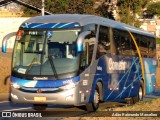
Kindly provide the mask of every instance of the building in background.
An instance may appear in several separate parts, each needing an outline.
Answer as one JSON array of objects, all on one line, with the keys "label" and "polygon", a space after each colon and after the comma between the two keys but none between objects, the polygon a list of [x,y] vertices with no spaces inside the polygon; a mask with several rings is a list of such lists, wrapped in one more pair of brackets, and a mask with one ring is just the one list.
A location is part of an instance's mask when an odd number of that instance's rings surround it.
[{"label": "building in background", "polygon": [[[26,20],[30,18],[24,17],[8,17],[4,18],[0,17],[0,24],[1,22],[0,26],[1,30],[0,28],[0,48],[2,45],[2,41],[5,36],[9,33],[13,32],[17,32],[19,28],[19,26]],[[12,49],[14,45],[15,37],[11,37],[13,38],[10,38],[7,44],[7,48],[11,48]]]},{"label": "building in background", "polygon": [[8,4],[4,6],[2,6],[0,8],[0,10],[20,10],[21,5],[19,5],[13,2],[12,2]]},{"label": "building in background", "polygon": [[3,6],[0,7],[0,17],[20,17],[24,14],[23,13],[20,9],[21,6],[15,3],[11,2],[10,4]]},{"label": "building in background", "polygon": [[22,6],[20,5],[19,5],[13,2],[11,2],[11,3],[4,6],[1,6],[0,9],[0,17],[20,17],[24,14],[23,13],[20,8]]},{"label": "building in background", "polygon": [[142,24],[140,28],[147,31],[151,32],[158,38],[160,38],[160,19],[141,19],[139,20],[143,23]]}]

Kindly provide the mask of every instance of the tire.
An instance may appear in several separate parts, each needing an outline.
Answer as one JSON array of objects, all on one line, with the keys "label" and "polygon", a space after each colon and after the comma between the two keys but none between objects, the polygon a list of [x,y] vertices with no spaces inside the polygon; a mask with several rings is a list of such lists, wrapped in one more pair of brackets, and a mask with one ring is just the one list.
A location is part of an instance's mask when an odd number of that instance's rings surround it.
[{"label": "tire", "polygon": [[92,103],[87,103],[86,106],[87,111],[88,111],[92,112],[97,110],[99,106],[100,100],[100,98],[99,89],[97,85],[96,88],[94,92],[94,99]]},{"label": "tire", "polygon": [[143,89],[142,84],[139,88],[138,93],[138,95],[134,97],[133,98],[133,102],[134,104],[140,101],[143,101]]},{"label": "tire", "polygon": [[134,104],[134,102],[133,97],[129,97],[131,98],[127,98],[125,99],[127,104],[130,105]]},{"label": "tire", "polygon": [[46,110],[47,106],[46,104],[33,104],[33,108],[38,111],[41,111]]}]

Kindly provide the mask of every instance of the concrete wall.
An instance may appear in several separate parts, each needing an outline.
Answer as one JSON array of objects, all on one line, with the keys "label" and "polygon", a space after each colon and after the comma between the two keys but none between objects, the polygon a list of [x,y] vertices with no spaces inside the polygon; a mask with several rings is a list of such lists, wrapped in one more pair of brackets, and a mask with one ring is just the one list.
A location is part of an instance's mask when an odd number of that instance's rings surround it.
[{"label": "concrete wall", "polygon": [[[0,47],[1,49],[3,37],[9,33],[14,32],[18,32],[16,31],[20,28],[19,27],[22,23],[23,22],[28,19],[30,18],[23,17],[19,18],[21,17],[13,18],[14,17],[10,18],[0,18]],[[7,46],[7,48],[13,48],[15,39],[15,37],[13,37],[9,39]]]}]

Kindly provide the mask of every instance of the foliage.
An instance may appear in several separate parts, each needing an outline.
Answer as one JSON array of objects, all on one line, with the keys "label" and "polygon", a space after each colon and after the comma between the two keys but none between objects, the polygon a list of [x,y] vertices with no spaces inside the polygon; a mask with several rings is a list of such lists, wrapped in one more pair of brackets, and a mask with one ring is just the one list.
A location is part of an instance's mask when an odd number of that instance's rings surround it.
[{"label": "foliage", "polygon": [[96,14],[101,16],[106,17],[104,18],[114,19],[112,13],[107,11],[109,8],[109,6],[108,6],[103,3],[103,4],[99,6],[96,10]]},{"label": "foliage", "polygon": [[119,0],[118,4],[120,12],[119,13],[120,17],[120,21],[125,23],[128,24],[138,27],[142,24],[138,21],[138,17],[136,16],[142,16],[143,11],[142,10],[146,5],[149,1],[150,0],[124,0],[126,1],[122,0]]},{"label": "foliage", "polygon": [[[42,13],[28,8],[27,7],[23,7],[21,8],[24,14],[23,13],[23,17],[29,17],[36,16],[41,14]],[[37,2],[37,0],[22,0],[36,7],[41,8],[41,4],[43,4],[41,2]],[[40,0],[40,1],[41,1],[42,0]]]},{"label": "foliage", "polygon": [[156,40],[156,44],[160,44],[160,38],[157,38]]},{"label": "foliage", "polygon": [[[58,0],[45,0],[45,10],[51,13],[56,14],[90,14],[97,15],[108,18],[113,19],[114,19],[111,11],[107,11],[109,10],[109,6],[104,3],[100,5],[97,9],[94,9],[94,7],[95,1],[99,1],[97,0]],[[142,10],[147,4],[150,0],[118,0],[118,4],[117,5],[119,9],[119,21],[124,23],[129,24],[134,26],[139,27],[141,24],[138,19],[137,16],[142,16],[143,11]],[[28,8],[23,7],[24,15],[25,16],[34,16],[39,15],[42,13],[31,10]],[[41,2],[37,2],[37,0],[25,0],[28,2],[33,5],[38,7],[41,8]],[[108,0],[103,0],[103,2],[107,1]],[[40,1],[42,0],[38,0]],[[100,1],[102,0],[98,0]]]},{"label": "foliage", "polygon": [[[54,14],[68,14],[66,13],[74,14],[72,13],[77,14],[96,14],[96,12],[93,8],[94,2],[93,0],[71,0],[73,1],[67,0],[45,0],[45,10],[50,12]],[[28,16],[28,15],[32,16],[36,16],[37,14],[37,12],[31,12],[33,11],[27,8],[26,9],[24,6],[22,10],[24,11],[24,16]],[[41,4],[42,4],[40,1],[37,5],[37,0],[30,0],[26,1],[33,5],[37,7],[41,8]],[[40,14],[39,12],[38,14]]]},{"label": "foliage", "polygon": [[148,5],[147,9],[146,14],[153,17],[155,15],[160,16],[160,2],[155,2],[157,3],[153,3],[149,5]]},{"label": "foliage", "polygon": [[41,14],[41,13],[31,9],[29,9],[25,7],[22,7],[24,8],[20,8],[22,9],[24,14],[23,13],[22,17],[28,17],[37,16]]},{"label": "foliage", "polygon": [[93,8],[94,3],[93,0],[73,0],[71,3],[70,0],[68,0],[69,2],[68,7],[68,11],[67,9],[66,13],[70,13],[74,14],[72,13],[86,14],[95,14],[95,10]]}]

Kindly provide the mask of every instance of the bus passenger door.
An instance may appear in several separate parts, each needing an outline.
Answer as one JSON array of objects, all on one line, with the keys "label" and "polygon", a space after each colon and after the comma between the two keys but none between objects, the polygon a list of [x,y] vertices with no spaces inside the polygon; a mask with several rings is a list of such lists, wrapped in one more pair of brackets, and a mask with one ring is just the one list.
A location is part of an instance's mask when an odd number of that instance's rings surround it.
[{"label": "bus passenger door", "polygon": [[95,38],[93,37],[91,37],[87,39],[86,37],[83,43],[83,51],[81,55],[81,65],[80,65],[82,70],[86,69],[91,63],[92,61],[93,51],[95,42]]}]

